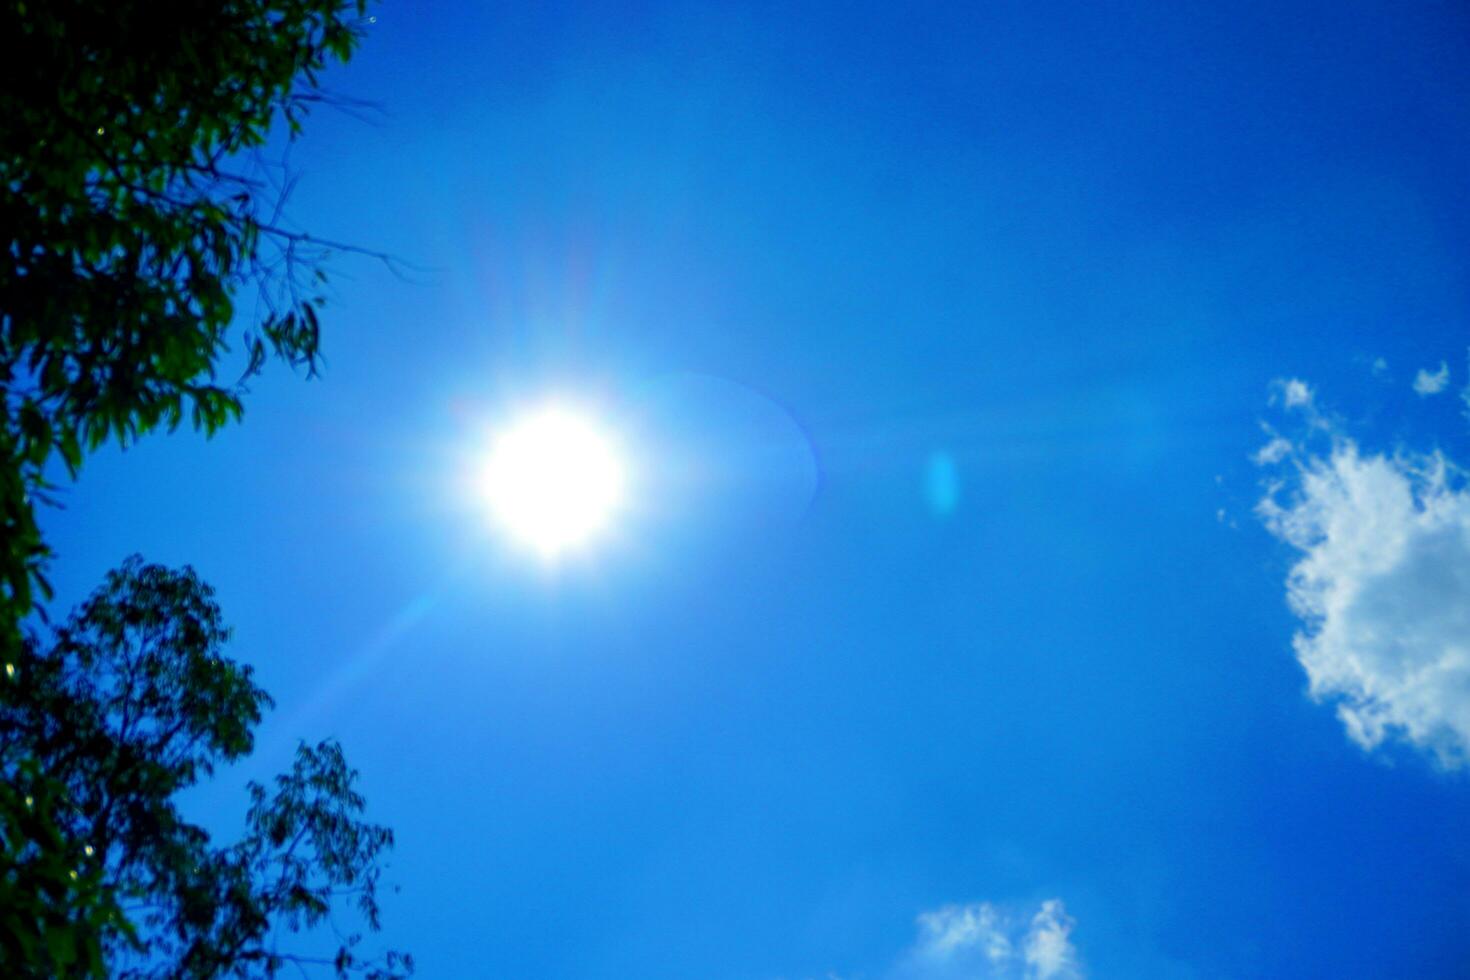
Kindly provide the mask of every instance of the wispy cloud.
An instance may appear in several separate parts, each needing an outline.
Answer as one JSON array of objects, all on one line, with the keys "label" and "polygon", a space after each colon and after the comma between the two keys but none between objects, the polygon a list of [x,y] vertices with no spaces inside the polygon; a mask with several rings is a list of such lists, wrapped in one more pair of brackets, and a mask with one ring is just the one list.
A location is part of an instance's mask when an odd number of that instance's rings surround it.
[{"label": "wispy cloud", "polygon": [[1426,369],[1420,369],[1415,376],[1413,383],[1413,390],[1422,397],[1426,397],[1440,393],[1448,386],[1450,375],[1449,368],[1446,362],[1442,361],[1438,371],[1431,373]]},{"label": "wispy cloud", "polygon": [[1031,908],[1005,907],[986,902],[941,907],[918,915],[919,938],[896,974],[906,980],[1079,980],[1086,975],[1071,937],[1075,924],[1060,899],[1048,899]]},{"label": "wispy cloud", "polygon": [[1274,385],[1276,392],[1287,409],[1300,408],[1310,409],[1314,406],[1315,394],[1312,388],[1304,381],[1294,378],[1288,379],[1279,379]]},{"label": "wispy cloud", "polygon": [[1028,967],[1039,980],[1081,977],[1081,968],[1069,937],[1075,922],[1066,914],[1061,900],[1053,899],[1045,902],[1033,917],[1025,941],[1023,954]]},{"label": "wispy cloud", "polygon": [[1272,433],[1272,438],[1255,453],[1251,458],[1258,465],[1270,465],[1278,463],[1289,455],[1293,448],[1292,443],[1283,437]]},{"label": "wispy cloud", "polygon": [[[1287,579],[1287,599],[1302,624],[1292,642],[1315,699],[1333,703],[1348,735],[1367,750],[1396,739],[1431,753],[1442,765],[1457,767],[1470,760],[1470,493],[1463,470],[1441,454],[1367,454],[1339,431],[1329,431],[1321,449],[1293,454],[1256,508],[1267,529],[1300,554]],[[1283,461],[1273,453],[1258,453],[1263,466]]]}]

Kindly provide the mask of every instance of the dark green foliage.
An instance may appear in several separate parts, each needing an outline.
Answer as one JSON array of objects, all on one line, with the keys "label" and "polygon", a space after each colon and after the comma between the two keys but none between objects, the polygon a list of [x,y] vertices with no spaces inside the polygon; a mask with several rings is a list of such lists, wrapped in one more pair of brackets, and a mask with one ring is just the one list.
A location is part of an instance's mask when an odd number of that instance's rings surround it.
[{"label": "dark green foliage", "polygon": [[[53,863],[33,869],[36,878],[82,868],[89,894],[70,897],[39,887],[22,919],[0,923],[0,975],[11,975],[3,944],[46,916],[53,907],[97,910],[70,938],[53,939],[49,928],[36,931],[81,964],[100,956],[109,976],[145,978],[270,977],[289,964],[321,964],[339,976],[355,973],[382,978],[406,975],[412,962],[397,953],[375,962],[357,956],[358,935],[327,938],[317,927],[346,900],[373,931],[379,928],[379,858],[392,843],[391,830],[362,821],[364,801],[354,788],[355,774],[334,742],[300,746],[293,767],[269,788],[251,783],[245,835],[238,843],[220,847],[178,810],[177,794],[252,750],[254,730],[271,699],[253,682],[251,669],[221,655],[228,633],[209,587],[191,570],[175,571],[134,558],[109,575],[105,585],[46,637],[28,637],[0,713],[0,761],[8,781],[24,777],[29,766],[47,775],[52,792],[53,839],[37,841],[23,827],[8,854],[33,854]],[[275,935],[302,932],[301,942],[335,945],[330,955],[311,957],[277,950]],[[115,900],[126,918],[114,916],[106,900]],[[18,894],[34,887],[15,879]]]},{"label": "dark green foliage", "polygon": [[[309,106],[323,99],[317,75],[331,59],[346,59],[358,41],[366,0],[0,0],[0,394],[0,639],[13,643],[17,624],[30,611],[48,554],[33,511],[53,459],[74,476],[85,454],[111,439],[124,444],[152,429],[184,423],[211,433],[241,414],[240,382],[273,354],[312,370],[317,365],[322,243],[282,225],[279,212],[289,183],[257,155],[278,118],[294,137]],[[237,295],[242,286],[255,287],[260,313],[244,324],[238,364],[223,365]]]},{"label": "dark green foliage", "polygon": [[124,939],[131,937],[131,927],[122,916],[111,893],[102,886],[102,865],[62,834],[57,817],[58,807],[65,807],[62,786],[41,774],[32,760],[21,764],[6,767],[4,783],[0,783],[0,972],[9,977],[101,976],[104,972],[102,937],[112,931]]},{"label": "dark green foliage", "polygon": [[[325,99],[317,75],[331,60],[348,58],[358,41],[368,0],[0,0],[0,652],[7,667],[0,691],[0,976],[161,975],[165,976],[268,975],[290,961],[264,949],[264,923],[310,924],[329,888],[357,888],[374,925],[375,854],[388,843],[385,831],[356,823],[350,772],[331,745],[302,750],[294,778],[254,804],[251,836],[234,848],[219,849],[178,814],[173,797],[218,765],[250,752],[252,729],[268,701],[245,669],[217,656],[225,633],[206,587],[190,574],[129,564],[42,648],[20,625],[49,591],[43,572],[49,553],[36,518],[56,473],[76,474],[86,454],[109,441],[127,444],[150,430],[187,424],[209,434],[240,415],[242,384],[272,356],[316,370],[325,244],[288,227],[280,217],[290,177],[260,153],[279,122],[294,139],[306,110]],[[324,819],[293,852],[270,845],[263,824]],[[257,300],[247,316],[235,307],[243,290]],[[358,969],[345,946],[335,965]]]}]

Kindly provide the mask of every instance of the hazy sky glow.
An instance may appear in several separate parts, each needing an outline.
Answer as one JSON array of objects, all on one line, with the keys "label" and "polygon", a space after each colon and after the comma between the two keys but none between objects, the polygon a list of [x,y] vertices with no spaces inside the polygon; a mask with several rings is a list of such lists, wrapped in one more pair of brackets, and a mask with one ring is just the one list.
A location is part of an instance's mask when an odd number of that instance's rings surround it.
[{"label": "hazy sky glow", "polygon": [[244,422],[208,442],[182,433],[97,456],[48,522],[60,602],[78,599],[127,553],[194,566],[217,588],[240,656],[278,700],[257,754],[188,801],[203,820],[229,830],[246,781],[282,770],[296,738],[340,737],[375,815],[398,834],[384,924],[427,978],[845,980],[1462,976],[1470,959],[1470,645],[1470,373],[1470,18],[1462,5],[1373,2],[849,4],[476,4],[384,3],[359,58],[327,83],[385,107],[380,118],[315,112],[295,153],[294,221],[322,235],[390,250],[424,271],[405,280],[342,258],[325,320],[325,377],[309,381],[278,368],[252,386]]}]

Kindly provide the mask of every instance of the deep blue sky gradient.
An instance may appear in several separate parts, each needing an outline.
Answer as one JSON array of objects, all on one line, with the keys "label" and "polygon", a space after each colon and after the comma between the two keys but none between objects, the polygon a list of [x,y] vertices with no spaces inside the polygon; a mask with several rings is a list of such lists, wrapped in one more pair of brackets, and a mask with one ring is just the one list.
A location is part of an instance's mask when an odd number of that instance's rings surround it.
[{"label": "deep blue sky gradient", "polygon": [[[279,367],[254,384],[244,424],[208,442],[183,432],[96,457],[48,523],[63,601],[79,598],[127,553],[196,566],[218,589],[235,645],[279,702],[256,756],[191,801],[223,830],[244,807],[240,784],[283,767],[296,737],[341,737],[377,816],[397,829],[388,938],[415,952],[425,978],[881,978],[913,939],[915,914],[948,902],[1066,900],[1080,953],[1096,977],[1456,977],[1470,972],[1470,785],[1409,754],[1367,758],[1305,694],[1281,584],[1290,558],[1250,517],[1259,477],[1249,463],[1274,377],[1302,376],[1373,439],[1470,455],[1464,419],[1408,391],[1412,370],[1447,360],[1463,375],[1470,297],[1470,15],[1460,3],[1335,3],[628,4],[387,3],[357,59],[328,82],[385,108],[373,122],[319,112],[292,157],[303,174],[292,217],[318,234],[389,250],[422,268],[400,281],[369,261],[342,259],[327,322],[325,377],[307,383]],[[625,428],[649,475],[638,509],[605,546],[551,574],[505,550],[453,489],[482,426],[543,391],[579,394]],[[925,499],[936,453],[953,466],[953,511]]]}]

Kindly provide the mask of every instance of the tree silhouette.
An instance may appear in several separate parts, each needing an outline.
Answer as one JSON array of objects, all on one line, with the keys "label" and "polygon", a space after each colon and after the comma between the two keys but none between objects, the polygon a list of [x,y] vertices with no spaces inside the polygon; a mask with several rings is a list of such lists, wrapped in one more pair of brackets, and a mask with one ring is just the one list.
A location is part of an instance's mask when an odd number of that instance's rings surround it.
[{"label": "tree silhouette", "polygon": [[[372,960],[357,953],[361,932],[341,936],[330,916],[347,903],[371,932],[379,929],[380,858],[392,844],[391,830],[362,821],[364,801],[354,788],[355,776],[335,741],[299,746],[292,768],[268,786],[250,783],[245,835],[233,844],[219,845],[178,810],[178,794],[253,749],[253,732],[271,698],[253,682],[251,670],[220,652],[229,634],[210,589],[191,569],[173,570],[132,558],[107,576],[105,584],[47,636],[28,635],[24,655],[6,679],[12,693],[0,707],[0,762],[8,772],[28,765],[45,774],[56,799],[47,801],[59,840],[27,852],[53,862],[49,875],[68,887],[87,888],[91,922],[57,940],[32,926],[69,899],[43,888],[27,894],[42,907],[8,906],[0,917],[0,974],[20,975],[13,965],[39,962],[22,947],[27,932],[46,934],[45,961],[127,978],[270,977],[289,964],[325,966],[339,976],[358,974],[382,980],[411,973],[412,960],[396,952]],[[278,933],[303,933],[302,943],[323,942],[329,924],[333,951],[317,956],[278,949]],[[32,813],[35,799],[9,808]]]},{"label": "tree silhouette", "polygon": [[[294,140],[313,105],[336,101],[318,81],[327,63],[350,57],[367,22],[367,0],[0,0],[0,651],[5,667],[0,696],[6,725],[0,773],[0,975],[53,977],[118,972],[188,976],[267,974],[285,962],[262,945],[261,923],[287,921],[309,927],[324,914],[311,881],[294,878],[297,851],[280,852],[268,830],[338,810],[331,833],[350,826],[367,835],[331,861],[308,866],[330,875],[356,868],[371,924],[375,922],[373,857],[388,841],[356,824],[350,772],[331,743],[302,750],[292,774],[251,806],[252,835],[231,852],[213,850],[173,810],[170,796],[215,763],[242,755],[264,699],[241,667],[208,669],[196,660],[172,660],[168,699],[147,707],[185,712],[171,722],[195,739],[183,758],[160,758],[121,734],[140,723],[135,704],[126,727],[112,728],[104,690],[78,666],[115,647],[64,646],[83,626],[100,631],[108,605],[99,598],[43,652],[22,626],[50,590],[44,575],[49,553],[36,516],[60,470],[75,478],[86,454],[109,441],[125,444],[154,429],[187,424],[208,434],[241,415],[243,383],[274,356],[312,372],[318,364],[324,259],[336,246],[298,230],[282,215],[293,177],[263,153],[272,132]],[[149,643],[216,644],[223,636],[168,633],[210,621],[184,618]],[[296,831],[319,858],[345,843],[309,821]],[[111,581],[141,588],[136,562]],[[274,860],[282,889],[274,893],[262,885]],[[80,815],[89,813],[102,839],[81,833]],[[136,898],[147,881],[146,907],[122,906],[120,896]],[[346,949],[333,965],[352,970],[357,963]],[[210,605],[200,587],[191,615]],[[242,294],[256,298],[253,310],[236,309]]]},{"label": "tree silhouette", "polygon": [[[365,0],[0,0],[0,461],[0,640],[17,643],[18,624],[32,610],[34,585],[49,593],[43,574],[48,552],[36,521],[35,502],[46,500],[46,473],[55,459],[74,477],[85,453],[112,439],[123,444],[156,427],[189,424],[209,434],[241,414],[241,383],[273,355],[313,371],[318,364],[321,261],[333,246],[289,227],[281,215],[291,177],[260,152],[278,120],[293,139],[311,106],[330,99],[318,80],[329,60],[349,58],[367,21]],[[240,320],[240,363],[231,370],[224,363],[239,292],[247,286],[257,298],[258,312]]]},{"label": "tree silhouette", "polygon": [[85,848],[65,838],[56,817],[66,804],[63,786],[42,774],[33,759],[21,759],[16,765],[6,765],[6,779],[0,783],[0,965],[10,977],[104,976],[102,937],[111,927],[127,937],[129,927],[112,893],[102,886],[100,869],[87,863]]}]

